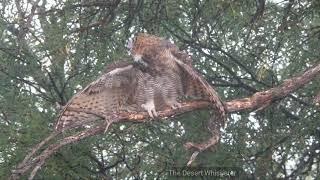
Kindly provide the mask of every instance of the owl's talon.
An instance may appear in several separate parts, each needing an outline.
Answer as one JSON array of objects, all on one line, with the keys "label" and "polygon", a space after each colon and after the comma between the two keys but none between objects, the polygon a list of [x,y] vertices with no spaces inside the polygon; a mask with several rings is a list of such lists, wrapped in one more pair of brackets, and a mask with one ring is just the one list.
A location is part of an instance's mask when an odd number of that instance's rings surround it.
[{"label": "owl's talon", "polygon": [[158,115],[155,109],[152,109],[151,112],[153,113],[153,117],[151,118],[154,118],[158,116]]},{"label": "owl's talon", "polygon": [[157,111],[156,113],[154,102],[150,101],[151,102],[148,102],[144,104],[141,105],[142,108],[148,112],[149,116],[153,119],[158,116]]},{"label": "owl's talon", "polygon": [[148,109],[150,110],[147,111],[149,116],[152,118],[154,118],[152,111],[153,110]]},{"label": "owl's talon", "polygon": [[158,116],[158,115],[155,109],[146,109],[148,113],[149,116],[153,119]]}]

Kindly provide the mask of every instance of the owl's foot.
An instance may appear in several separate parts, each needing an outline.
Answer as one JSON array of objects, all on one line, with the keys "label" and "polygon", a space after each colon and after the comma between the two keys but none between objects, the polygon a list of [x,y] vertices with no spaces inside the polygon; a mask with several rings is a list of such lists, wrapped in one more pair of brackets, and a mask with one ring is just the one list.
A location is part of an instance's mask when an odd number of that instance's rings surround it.
[{"label": "owl's foot", "polygon": [[150,117],[153,118],[157,117],[158,115],[155,109],[155,106],[153,101],[149,101],[146,103],[141,105],[142,108],[147,111]]}]

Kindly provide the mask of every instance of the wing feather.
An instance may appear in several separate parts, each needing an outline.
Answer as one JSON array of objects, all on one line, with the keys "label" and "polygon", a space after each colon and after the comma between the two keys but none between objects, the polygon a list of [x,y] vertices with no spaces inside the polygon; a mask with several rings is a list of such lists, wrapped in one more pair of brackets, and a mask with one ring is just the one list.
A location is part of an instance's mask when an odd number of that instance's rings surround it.
[{"label": "wing feather", "polygon": [[[189,83],[197,84],[201,87],[200,89],[207,97],[215,108],[216,108],[223,123],[226,121],[226,115],[225,111],[224,106],[219,96],[215,90],[213,88],[191,65],[184,63],[189,61],[182,60],[179,58],[173,58],[174,60],[180,67],[182,69],[184,73],[187,77],[184,77],[185,81],[186,80],[185,84],[191,84]],[[191,87],[186,87],[189,88]]]},{"label": "wing feather", "polygon": [[132,64],[130,64],[125,66],[119,67],[117,67],[107,73],[104,74],[99,78],[95,81],[91,83],[85,88],[83,92],[86,93],[91,94],[98,93],[102,91],[107,88],[117,88],[125,86],[129,84],[132,77],[133,72],[134,73]]},{"label": "wing feather", "polygon": [[55,126],[55,130],[59,131],[63,131],[69,128],[78,127],[84,125],[88,125],[97,119],[101,119],[101,116],[105,117],[110,116],[110,113],[120,109],[124,104],[132,92],[134,88],[127,88],[132,87],[135,82],[135,72],[134,66],[130,63],[122,63],[117,64],[112,64],[112,69],[109,68],[108,72],[102,75],[96,80],[91,83],[82,90],[72,97],[64,107],[59,116],[57,122]]}]

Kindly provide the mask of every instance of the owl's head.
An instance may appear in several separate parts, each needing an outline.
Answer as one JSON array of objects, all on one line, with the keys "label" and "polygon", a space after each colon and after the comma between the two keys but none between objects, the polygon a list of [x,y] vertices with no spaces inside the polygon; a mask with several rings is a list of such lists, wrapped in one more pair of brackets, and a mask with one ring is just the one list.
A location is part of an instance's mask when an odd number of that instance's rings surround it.
[{"label": "owl's head", "polygon": [[163,38],[148,34],[144,33],[139,33],[135,35],[135,37],[130,41],[129,41],[127,46],[135,62],[141,63],[145,66],[146,66],[154,61],[157,54],[162,52],[165,48],[166,49],[173,47],[174,45],[167,40]]}]

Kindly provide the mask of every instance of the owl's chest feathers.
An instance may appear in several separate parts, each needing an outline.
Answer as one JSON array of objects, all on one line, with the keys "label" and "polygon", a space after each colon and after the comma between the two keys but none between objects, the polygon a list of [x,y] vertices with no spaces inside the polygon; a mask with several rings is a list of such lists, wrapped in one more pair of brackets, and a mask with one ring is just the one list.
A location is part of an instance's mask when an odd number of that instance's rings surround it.
[{"label": "owl's chest feathers", "polygon": [[175,61],[175,57],[172,55],[170,51],[164,50],[162,51],[157,51],[157,53],[151,53],[154,51],[150,51],[150,54],[146,56],[149,62],[149,68],[153,70],[153,72],[155,72],[161,75],[164,74],[170,74],[175,73],[176,75],[180,75],[181,70],[177,63]]}]

